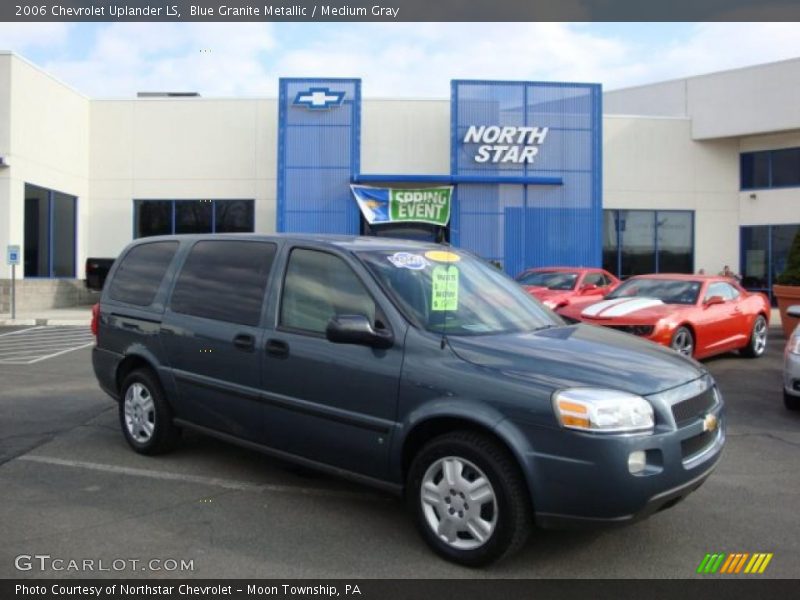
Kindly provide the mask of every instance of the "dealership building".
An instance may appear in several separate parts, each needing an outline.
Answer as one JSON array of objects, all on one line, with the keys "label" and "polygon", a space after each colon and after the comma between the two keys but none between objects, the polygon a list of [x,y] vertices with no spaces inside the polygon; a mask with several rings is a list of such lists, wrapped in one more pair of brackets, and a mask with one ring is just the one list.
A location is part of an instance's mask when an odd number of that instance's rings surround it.
[{"label": "dealership building", "polygon": [[[789,245],[800,230],[800,59],[612,91],[593,83],[453,80],[449,99],[371,98],[368,79],[283,78],[272,98],[209,98],[193,93],[144,93],[124,99],[90,99],[15,54],[0,52],[0,313],[9,312],[8,246],[19,246],[17,274],[18,310],[29,311],[84,302],[84,261],[89,257],[115,257],[131,239],[158,234],[204,232],[307,232],[401,236],[449,242],[502,265],[510,275],[532,266],[565,265],[601,266],[620,276],[652,272],[718,272],[726,264],[741,273],[746,287],[767,290],[784,267]],[[443,190],[444,220],[398,218],[425,212],[387,210],[378,219],[373,209],[385,201],[434,197],[434,190]]]}]

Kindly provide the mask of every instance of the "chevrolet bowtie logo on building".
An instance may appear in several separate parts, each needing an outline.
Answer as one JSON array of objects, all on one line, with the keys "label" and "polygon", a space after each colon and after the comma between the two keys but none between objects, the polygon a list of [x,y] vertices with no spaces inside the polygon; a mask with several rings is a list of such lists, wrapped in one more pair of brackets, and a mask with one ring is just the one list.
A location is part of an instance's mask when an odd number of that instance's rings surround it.
[{"label": "chevrolet bowtie logo on building", "polygon": [[706,554],[698,567],[696,572],[700,574],[761,574],[765,571],[773,556],[773,553],[732,553],[728,554],[724,553],[716,553],[712,554]]},{"label": "chevrolet bowtie logo on building", "polygon": [[332,91],[328,88],[316,87],[309,88],[309,90],[297,93],[293,104],[315,110],[324,110],[339,106],[344,102],[345,92],[339,91]]}]

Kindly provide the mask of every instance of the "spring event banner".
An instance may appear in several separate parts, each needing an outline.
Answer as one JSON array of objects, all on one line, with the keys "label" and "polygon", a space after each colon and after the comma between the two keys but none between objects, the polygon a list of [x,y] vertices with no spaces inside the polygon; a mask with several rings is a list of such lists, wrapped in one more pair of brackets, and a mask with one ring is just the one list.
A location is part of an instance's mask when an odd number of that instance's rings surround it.
[{"label": "spring event banner", "polygon": [[404,189],[384,188],[356,185],[351,185],[354,196],[364,217],[370,225],[397,222],[415,222],[446,226],[449,221],[451,209],[452,186],[435,187],[415,189]]}]

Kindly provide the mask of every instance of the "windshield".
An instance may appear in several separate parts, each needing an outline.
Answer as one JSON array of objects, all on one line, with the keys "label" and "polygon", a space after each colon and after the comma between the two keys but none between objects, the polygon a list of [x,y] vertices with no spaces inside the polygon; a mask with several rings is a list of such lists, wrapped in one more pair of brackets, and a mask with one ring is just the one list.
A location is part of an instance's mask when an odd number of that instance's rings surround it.
[{"label": "windshield", "polygon": [[695,304],[701,287],[700,282],[695,281],[638,278],[626,281],[610,294],[604,298],[609,299],[631,297],[646,297],[658,299],[667,304]]},{"label": "windshield", "polygon": [[416,252],[376,251],[358,252],[357,256],[364,263],[403,312],[419,326],[429,331],[459,336],[527,332],[563,324],[559,317],[545,309],[511,279],[490,265],[465,253],[449,249]]},{"label": "windshield", "polygon": [[518,283],[524,285],[545,287],[552,290],[570,290],[574,289],[578,277],[577,273],[552,271],[537,271],[525,273],[517,278]]}]

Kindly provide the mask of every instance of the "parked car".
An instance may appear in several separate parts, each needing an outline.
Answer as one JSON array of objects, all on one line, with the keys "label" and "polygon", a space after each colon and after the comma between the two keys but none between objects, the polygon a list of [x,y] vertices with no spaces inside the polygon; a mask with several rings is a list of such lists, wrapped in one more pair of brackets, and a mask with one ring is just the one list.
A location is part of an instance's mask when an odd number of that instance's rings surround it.
[{"label": "parked car", "polygon": [[[798,325],[793,332],[786,344],[784,356],[784,402],[787,409],[792,410],[800,410],[800,325]],[[792,317],[796,318],[800,318],[800,305],[789,307],[787,314]]]},{"label": "parked car", "polygon": [[594,268],[551,267],[529,269],[518,275],[516,279],[524,288],[531,295],[544,303],[548,308],[557,309],[564,307],[574,300],[598,300],[615,288],[620,282],[614,275],[602,269]]},{"label": "parked car", "polygon": [[94,291],[101,291],[111,267],[116,259],[110,258],[87,258],[85,266],[85,284],[87,289]]},{"label": "parked car", "polygon": [[698,359],[738,349],[746,357],[760,357],[766,350],[770,309],[769,301],[764,294],[745,291],[736,281],[726,277],[677,274],[638,275],[627,280],[605,297],[604,301],[575,303],[557,311],[566,319],[612,328],[648,339]]},{"label": "parked car", "polygon": [[674,505],[702,484],[716,465],[725,441],[724,402],[713,379],[701,364],[658,346],[611,330],[565,323],[526,294],[514,281],[470,253],[435,245],[387,238],[308,235],[252,235],[152,237],[130,244],[112,268],[92,323],[97,339],[92,362],[100,386],[118,402],[120,425],[128,444],[139,454],[157,454],[174,446],[182,429],[190,429],[272,455],[404,495],[423,538],[441,556],[465,565],[484,565],[521,547],[534,523],[543,527],[629,523]]}]

